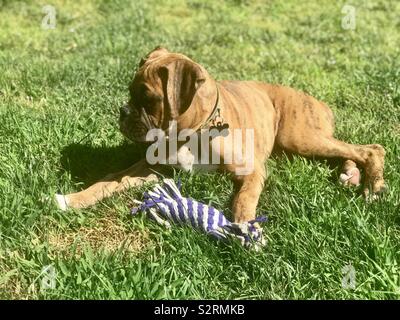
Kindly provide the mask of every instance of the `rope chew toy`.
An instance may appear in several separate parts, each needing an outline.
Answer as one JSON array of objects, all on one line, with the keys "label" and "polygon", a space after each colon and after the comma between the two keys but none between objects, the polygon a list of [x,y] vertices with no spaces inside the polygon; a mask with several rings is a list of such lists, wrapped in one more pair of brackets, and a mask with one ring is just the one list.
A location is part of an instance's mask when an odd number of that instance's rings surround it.
[{"label": "rope chew toy", "polygon": [[233,223],[226,218],[223,213],[215,208],[189,198],[183,197],[180,191],[180,182],[177,186],[172,179],[164,179],[162,187],[158,184],[151,190],[144,193],[144,198],[143,202],[138,202],[140,206],[132,209],[131,213],[135,215],[140,212],[146,212],[150,218],[154,219],[158,223],[168,228],[171,228],[171,222],[182,225],[188,225],[213,236],[218,239],[226,239],[229,237],[238,238],[244,246],[258,250],[267,243],[262,234],[262,229],[258,224],[267,221],[267,217],[263,216],[258,217],[254,220],[242,223]]}]

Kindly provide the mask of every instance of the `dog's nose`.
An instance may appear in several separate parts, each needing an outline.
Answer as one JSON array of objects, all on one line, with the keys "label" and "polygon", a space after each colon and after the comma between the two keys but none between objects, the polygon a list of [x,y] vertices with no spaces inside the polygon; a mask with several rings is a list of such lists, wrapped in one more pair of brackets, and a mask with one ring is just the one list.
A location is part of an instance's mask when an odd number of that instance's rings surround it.
[{"label": "dog's nose", "polygon": [[130,111],[129,107],[125,105],[126,106],[121,107],[120,110],[120,116],[121,118],[125,118],[125,117],[129,116],[130,112]]}]

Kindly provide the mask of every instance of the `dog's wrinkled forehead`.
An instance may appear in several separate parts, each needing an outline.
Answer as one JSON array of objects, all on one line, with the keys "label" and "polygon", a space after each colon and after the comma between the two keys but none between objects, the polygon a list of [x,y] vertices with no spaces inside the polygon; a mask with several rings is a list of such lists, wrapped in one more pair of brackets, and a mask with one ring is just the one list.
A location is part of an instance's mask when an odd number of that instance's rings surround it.
[{"label": "dog's wrinkled forehead", "polygon": [[158,75],[157,66],[150,66],[145,68],[143,67],[138,70],[129,86],[129,90],[132,97],[138,97],[145,96],[151,94],[157,94],[162,95],[161,86],[161,81]]},{"label": "dog's wrinkled forehead", "polygon": [[177,53],[172,53],[164,48],[157,48],[152,51],[140,62],[139,67],[129,88],[133,104],[145,107],[147,106],[147,112],[155,114],[157,110],[163,109],[167,109],[165,114],[158,112],[158,116],[165,118],[175,118],[187,110],[191,105],[198,88],[205,82],[205,73],[202,67],[184,55]]},{"label": "dog's wrinkled forehead", "polygon": [[[160,69],[172,62],[181,59],[191,61],[189,58],[181,54],[173,53],[170,52],[166,49],[161,47],[157,47],[149,53],[143,58],[141,60],[139,64],[139,68],[136,73],[132,82],[131,83],[129,88],[132,95],[135,96],[145,94],[151,91],[157,91],[162,90],[162,85],[160,77]],[[161,94],[163,92],[158,92]]]},{"label": "dog's wrinkled forehead", "polygon": [[169,51],[165,48],[161,47],[157,47],[146,55],[144,58],[142,58],[139,64],[139,68],[142,68],[144,66],[148,66],[155,63],[160,64],[165,64],[173,61],[177,59],[183,59],[191,61],[191,59],[184,55],[180,53],[171,52]]},{"label": "dog's wrinkled forehead", "polygon": [[144,66],[146,64],[148,64],[152,62],[156,59],[162,56],[166,55],[170,53],[167,49],[161,47],[157,47],[149,53],[143,58],[141,60],[139,64],[139,66],[140,68]]}]

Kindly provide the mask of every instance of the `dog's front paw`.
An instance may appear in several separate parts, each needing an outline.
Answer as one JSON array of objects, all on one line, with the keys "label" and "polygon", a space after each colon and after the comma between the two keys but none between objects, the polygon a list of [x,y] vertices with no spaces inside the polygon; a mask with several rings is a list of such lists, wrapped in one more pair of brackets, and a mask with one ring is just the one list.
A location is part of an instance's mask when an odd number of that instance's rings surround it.
[{"label": "dog's front paw", "polygon": [[230,229],[235,235],[235,236],[241,240],[242,245],[252,250],[256,251],[260,251],[267,243],[266,239],[263,234],[263,228],[260,227],[259,223],[243,222],[245,223],[231,223]]},{"label": "dog's front paw", "polygon": [[60,210],[66,211],[68,209],[68,205],[66,196],[65,196],[61,194],[55,194],[55,198],[54,196],[57,205]]}]

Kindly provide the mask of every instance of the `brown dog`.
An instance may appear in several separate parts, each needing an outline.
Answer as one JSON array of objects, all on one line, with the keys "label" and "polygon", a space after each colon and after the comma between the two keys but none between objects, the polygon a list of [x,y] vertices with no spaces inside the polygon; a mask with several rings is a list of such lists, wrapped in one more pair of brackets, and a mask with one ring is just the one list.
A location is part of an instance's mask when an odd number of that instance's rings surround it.
[{"label": "brown dog", "polygon": [[[219,121],[229,125],[229,130],[240,129],[252,129],[254,133],[254,154],[253,171],[245,174],[238,174],[236,162],[226,164],[223,159],[226,153],[220,151],[221,164],[216,167],[233,173],[236,189],[233,205],[234,221],[239,222],[247,221],[255,218],[256,206],[266,178],[265,161],[269,157],[274,146],[289,152],[309,157],[341,158],[345,160],[343,170],[345,177],[349,177],[348,183],[358,185],[359,175],[353,178],[353,172],[358,172],[356,164],[362,167],[365,173],[365,185],[364,192],[366,196],[380,193],[384,188],[383,172],[385,151],[379,144],[361,145],[353,145],[337,140],[333,137],[334,129],[334,120],[332,112],[327,105],[306,94],[287,87],[251,81],[228,81],[216,82],[203,67],[182,54],[172,53],[163,48],[156,48],[142,61],[130,87],[131,98],[127,105],[121,108],[120,123],[121,130],[128,138],[138,141],[144,141],[148,130],[154,128],[168,130],[170,120],[176,120],[178,132],[189,128],[195,130],[207,128]],[[121,191],[131,186],[136,186],[148,181],[154,181],[158,178],[144,160],[123,171],[109,176],[85,190],[64,196],[56,195],[60,208],[82,208],[93,204],[117,191]],[[222,140],[226,138],[218,136],[214,139]]]}]

